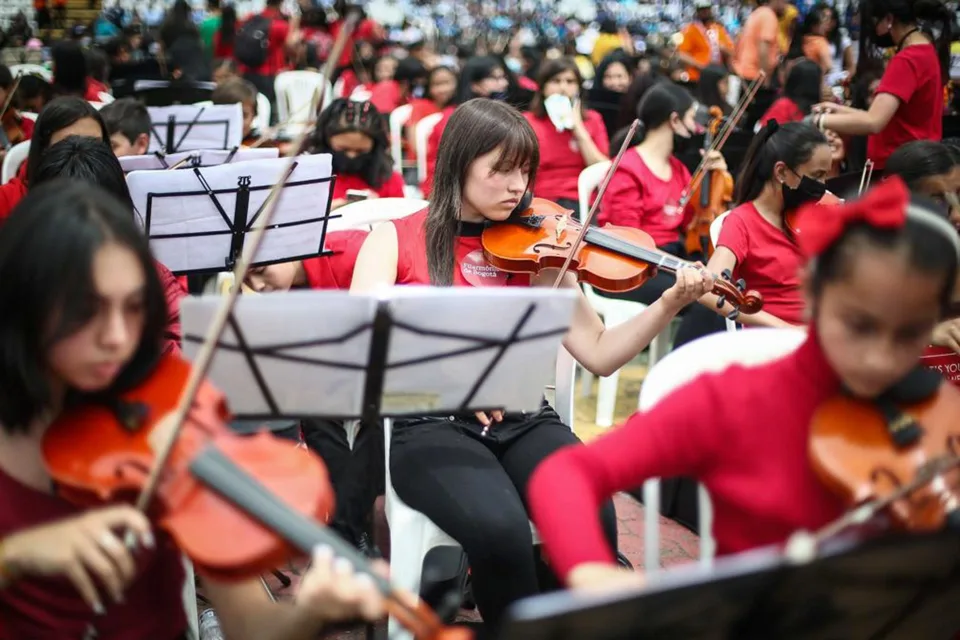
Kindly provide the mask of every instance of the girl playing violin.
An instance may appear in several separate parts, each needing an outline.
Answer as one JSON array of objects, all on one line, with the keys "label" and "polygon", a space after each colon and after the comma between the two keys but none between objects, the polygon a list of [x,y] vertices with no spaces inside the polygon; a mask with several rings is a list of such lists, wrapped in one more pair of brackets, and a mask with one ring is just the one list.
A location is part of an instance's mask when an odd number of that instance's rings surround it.
[{"label": "girl playing violin", "polygon": [[347,191],[364,191],[369,198],[390,197],[404,197],[403,178],[394,168],[390,154],[385,120],[371,103],[336,99],[320,114],[315,130],[312,153],[331,153],[333,157],[333,167],[336,177],[333,188],[331,210],[349,203]]},{"label": "girl playing violin", "polygon": [[[750,326],[788,326],[804,324],[804,304],[800,276],[803,258],[787,216],[805,203],[819,201],[826,191],[825,181],[831,169],[831,149],[824,134],[803,123],[789,123],[782,126],[771,120],[755,137],[746,155],[738,181],[735,199],[738,204],[723,221],[716,249],[707,267],[716,274],[728,269],[738,278],[744,279],[764,297],[763,310],[755,314],[740,316],[738,321]],[[701,302],[711,309],[716,309],[717,297],[709,293]],[[727,313],[730,309],[720,308],[719,313]]]},{"label": "girl playing violin", "polygon": [[573,588],[643,580],[617,569],[600,527],[589,517],[607,496],[656,476],[693,476],[708,487],[714,507],[714,533],[719,555],[782,542],[797,529],[815,530],[841,515],[845,506],[817,476],[808,458],[809,430],[814,411],[823,402],[843,391],[869,401],[892,389],[916,367],[933,330],[949,302],[957,273],[960,240],[943,214],[911,201],[904,183],[895,178],[875,188],[860,201],[824,208],[808,206],[799,213],[797,240],[809,259],[803,285],[811,316],[807,340],[792,354],[768,364],[750,367],[734,366],[722,373],[703,375],[658,403],[648,412],[636,414],[622,427],[582,447],[570,447],[546,460],[534,474],[527,498],[553,567]]},{"label": "girl playing violin", "polygon": [[[661,81],[645,94],[637,110],[643,131],[638,134],[635,146],[624,154],[622,161],[610,181],[605,199],[598,214],[598,223],[640,228],[651,236],[659,249],[678,257],[688,257],[681,237],[693,215],[692,205],[680,210],[678,204],[691,179],[690,172],[675,155],[701,128],[695,119],[697,106],[691,94],[671,81]],[[678,345],[722,327],[716,317],[704,309],[695,306],[685,310],[675,341]],[[648,305],[656,301],[673,283],[673,277],[666,273],[659,273],[639,288],[622,293],[597,292],[605,296],[626,299]],[[715,171],[718,179],[731,181],[721,152],[711,151],[705,169]]]},{"label": "girl playing violin", "polygon": [[[474,594],[485,623],[495,629],[509,603],[539,591],[527,511],[522,497],[533,469],[551,452],[579,441],[548,405],[533,413],[430,416],[394,421],[389,464],[394,488],[403,502],[423,513],[461,544],[471,564]],[[540,156],[534,133],[522,115],[509,105],[486,99],[468,100],[451,116],[440,145],[434,190],[429,209],[375,228],[367,238],[358,256],[351,291],[370,291],[385,285],[484,286],[552,285],[557,273],[535,276],[501,273],[485,260],[480,237],[485,225],[506,221],[534,185]],[[607,376],[642,351],[683,307],[714,285],[710,276],[696,269],[681,269],[674,285],[640,315],[621,325],[607,329],[582,295],[563,345],[588,369]],[[611,545],[616,543],[616,522],[612,502],[606,501],[590,514]],[[573,274],[566,275],[564,286],[578,288]]]},{"label": "girl playing violin", "polygon": [[[555,202],[580,214],[578,200],[578,177],[585,167],[608,160],[609,142],[605,125],[599,113],[585,108],[581,101],[582,78],[575,62],[570,58],[560,58],[548,62],[544,65],[539,77],[539,88],[533,99],[530,112],[524,114],[536,134],[542,157],[535,195]],[[547,112],[554,107],[546,101],[553,96],[561,96],[567,99],[565,122],[559,126]]]},{"label": "girl playing violin", "polygon": [[[166,534],[153,530],[141,515],[126,507],[87,510],[58,497],[43,462],[41,445],[45,429],[67,403],[81,402],[92,394],[109,397],[147,374],[160,354],[166,315],[164,300],[147,242],[125,206],[99,188],[68,180],[43,185],[25,198],[0,232],[0,362],[0,516],[0,617],[3,621],[3,638],[79,637],[172,639],[184,638],[187,625],[182,604],[183,570],[180,553]],[[232,638],[313,638],[326,622],[356,615],[377,616],[382,606],[371,582],[332,559],[329,550],[319,550],[294,603],[272,603],[258,581],[226,584],[205,580],[205,592],[215,606],[226,634]],[[131,550],[122,542],[124,528],[139,533],[140,547]]]}]

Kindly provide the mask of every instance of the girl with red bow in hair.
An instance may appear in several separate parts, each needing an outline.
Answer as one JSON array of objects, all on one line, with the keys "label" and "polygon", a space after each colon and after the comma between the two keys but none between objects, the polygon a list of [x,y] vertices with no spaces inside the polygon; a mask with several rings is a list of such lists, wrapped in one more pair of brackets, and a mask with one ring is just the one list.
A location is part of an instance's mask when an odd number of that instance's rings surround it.
[{"label": "girl with red bow in hair", "polygon": [[796,530],[816,530],[842,514],[846,507],[818,478],[808,460],[809,424],[818,405],[842,391],[867,400],[898,390],[927,347],[933,329],[949,304],[960,258],[960,239],[942,212],[913,201],[900,178],[892,178],[851,204],[802,207],[798,214],[796,240],[809,261],[802,283],[811,316],[808,339],[793,353],[774,362],[752,367],[734,366],[721,373],[704,375],[657,403],[650,411],[633,415],[624,426],[584,446],[566,448],[544,461],[535,472],[527,491],[530,508],[553,568],[573,588],[642,582],[641,576],[615,568],[614,557],[593,514],[607,497],[655,477],[694,476],[708,488],[715,510],[713,532],[721,556],[784,541]]}]

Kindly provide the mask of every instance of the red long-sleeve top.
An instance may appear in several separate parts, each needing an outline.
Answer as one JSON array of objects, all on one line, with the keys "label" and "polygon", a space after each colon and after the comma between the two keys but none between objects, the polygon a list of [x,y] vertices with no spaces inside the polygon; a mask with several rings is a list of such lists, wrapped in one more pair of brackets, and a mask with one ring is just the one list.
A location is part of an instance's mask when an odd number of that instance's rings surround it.
[{"label": "red long-sleeve top", "polygon": [[693,476],[706,485],[714,508],[713,532],[720,556],[784,541],[798,529],[814,530],[841,515],[844,506],[815,475],[808,458],[809,425],[814,411],[824,400],[840,391],[839,380],[821,350],[813,330],[797,351],[780,360],[754,367],[732,367],[721,373],[701,376],[656,404],[650,411],[633,415],[625,425],[584,446],[571,446],[558,452],[539,465],[527,490],[531,512],[554,570],[564,579],[580,563],[616,561],[595,515],[605,498],[655,477]]}]

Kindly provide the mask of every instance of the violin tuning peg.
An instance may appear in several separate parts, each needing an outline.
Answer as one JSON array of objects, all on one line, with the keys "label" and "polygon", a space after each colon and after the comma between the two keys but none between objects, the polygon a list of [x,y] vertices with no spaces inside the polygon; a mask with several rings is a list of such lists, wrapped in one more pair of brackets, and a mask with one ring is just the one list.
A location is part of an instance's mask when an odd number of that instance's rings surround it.
[{"label": "violin tuning peg", "polygon": [[737,289],[741,292],[744,292],[746,289],[746,284],[745,280],[742,278],[737,280],[736,285]]},{"label": "violin tuning peg", "polygon": [[723,308],[723,307],[726,302],[726,296],[722,295],[718,297],[716,305],[718,309]]},{"label": "violin tuning peg", "polygon": [[723,279],[728,281],[732,279],[732,273],[730,269],[724,269],[720,274]]},{"label": "violin tuning peg", "polygon": [[733,309],[727,316],[727,317],[730,321],[735,322],[738,318],[740,314],[740,313],[739,309]]}]

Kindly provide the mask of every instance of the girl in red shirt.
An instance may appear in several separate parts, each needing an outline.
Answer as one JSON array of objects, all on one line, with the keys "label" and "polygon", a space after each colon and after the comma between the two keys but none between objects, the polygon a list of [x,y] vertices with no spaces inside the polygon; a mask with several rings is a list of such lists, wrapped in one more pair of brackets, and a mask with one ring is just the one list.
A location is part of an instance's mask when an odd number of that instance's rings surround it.
[{"label": "girl in red shirt", "polygon": [[[680,211],[678,203],[691,178],[688,168],[673,154],[701,129],[695,119],[697,107],[690,93],[672,82],[662,80],[645,94],[637,110],[642,127],[636,145],[625,153],[616,172],[612,177],[597,217],[600,225],[609,224],[638,228],[648,233],[660,249],[675,256],[696,259],[700,256],[687,256],[682,237],[694,213],[691,205]],[[723,322],[705,308],[694,306],[685,310],[674,344],[679,345],[723,327]],[[672,275],[659,273],[637,289],[620,293],[608,293],[598,290],[599,295],[633,301],[648,305],[656,301],[672,283]],[[707,166],[725,179],[732,182],[721,153],[713,151]]]},{"label": "girl in red shirt", "polygon": [[[535,192],[536,196],[556,202],[580,215],[578,199],[578,179],[581,171],[588,166],[608,159],[609,141],[603,119],[596,111],[585,109],[581,101],[582,79],[576,63],[570,58],[561,58],[544,63],[539,79],[539,88],[533,99],[530,110],[525,116],[536,134],[540,148],[541,160]],[[563,95],[573,103],[571,123],[561,131],[546,113],[545,100],[554,95]]]},{"label": "girl in red shirt", "polygon": [[781,124],[792,122],[800,122],[810,113],[812,108],[822,99],[821,89],[823,82],[822,71],[818,65],[808,60],[801,60],[792,66],[785,82],[782,96],[775,101],[759,120],[756,130],[765,125],[769,120],[774,120]]},{"label": "girl in red shirt", "polygon": [[809,461],[809,428],[814,412],[824,401],[844,392],[868,401],[887,393],[902,393],[907,378],[932,396],[942,381],[915,371],[934,327],[950,301],[957,270],[960,241],[943,214],[910,201],[906,187],[897,178],[880,185],[858,202],[832,207],[807,206],[799,213],[798,238],[807,258],[817,257],[804,276],[810,296],[812,318],[807,339],[794,353],[771,363],[750,367],[734,366],[721,373],[701,376],[610,433],[582,447],[570,447],[543,462],[533,476],[527,498],[553,567],[571,587],[643,582],[641,576],[613,568],[613,556],[593,515],[606,497],[656,476],[693,476],[707,486],[714,508],[714,531],[718,554],[724,555],[784,542],[795,530],[818,530],[846,510],[842,500],[820,480]]},{"label": "girl in red shirt", "polygon": [[[787,215],[806,202],[817,202],[824,194],[832,162],[830,146],[822,133],[804,123],[790,123],[780,126],[773,120],[757,134],[746,155],[737,184],[736,200],[739,204],[723,221],[716,249],[707,266],[715,274],[728,269],[764,296],[763,311],[750,315],[741,315],[737,321],[750,326],[788,326],[804,324],[804,302],[800,284],[800,272],[803,260]],[[707,308],[716,309],[717,296],[709,294],[701,301]],[[719,313],[728,313],[730,309],[720,308]]]},{"label": "girl in red shirt", "polygon": [[[868,135],[867,158],[873,160],[877,169],[883,169],[889,156],[900,146],[912,140],[938,140],[942,138],[943,88],[950,78],[949,50],[955,16],[945,5],[935,0],[876,0],[861,3],[862,38],[859,64],[862,69],[875,62],[875,52],[880,48],[896,47],[897,52],[887,65],[868,112],[825,102],[818,106],[819,113],[811,118],[818,127],[849,135]],[[917,25],[922,21],[938,24],[940,33],[938,39]]]},{"label": "girl in red shirt", "polygon": [[337,98],[321,114],[317,122],[312,153],[332,153],[335,176],[332,195],[331,209],[335,209],[348,203],[348,191],[363,191],[368,198],[391,197],[404,197],[404,183],[401,175],[394,169],[387,136],[388,127],[385,120],[371,103]]},{"label": "girl in red shirt", "polygon": [[416,138],[416,125],[425,117],[442,111],[448,107],[453,101],[457,85],[457,73],[449,67],[438,66],[430,70],[426,79],[422,98],[414,98],[409,102],[412,106],[411,115],[404,126],[406,131],[405,143],[406,147],[405,156],[408,160],[415,160]]},{"label": "girl in red shirt", "polygon": [[468,59],[461,70],[453,100],[443,111],[443,117],[436,125],[428,138],[426,155],[427,165],[426,177],[421,186],[422,193],[429,198],[433,183],[433,177],[441,140],[443,132],[450,117],[458,105],[477,97],[484,97],[496,100],[506,100],[509,83],[507,73],[503,64],[498,58],[491,56],[479,56]]},{"label": "girl in red shirt", "polygon": [[[579,440],[548,405],[539,411],[525,414],[462,414],[440,417],[430,416],[394,421],[389,464],[394,488],[404,502],[427,516],[462,545],[472,568],[473,592],[486,625],[496,627],[509,603],[540,591],[526,508],[522,499],[528,478],[544,456]],[[479,237],[486,223],[506,220],[535,181],[539,163],[538,145],[532,129],[520,113],[502,102],[480,99],[468,101],[452,115],[440,145],[434,194],[428,210],[375,228],[366,239],[357,260],[351,291],[368,291],[398,284],[446,286],[506,286],[553,285],[550,273],[539,277],[501,272],[485,261]],[[710,276],[695,269],[682,269],[675,285],[641,314],[616,327],[606,328],[582,295],[563,345],[586,367],[605,376],[638,354],[669,322],[676,312],[713,284]],[[600,509],[606,540],[615,545],[617,524],[611,501]],[[568,273],[564,285],[579,291],[575,276]]]},{"label": "girl in red shirt", "polygon": [[[0,607],[4,638],[145,638],[171,640],[185,637],[187,624],[182,602],[183,572],[180,551],[168,535],[152,527],[130,508],[83,509],[56,495],[40,451],[45,429],[57,415],[67,393],[80,402],[91,393],[111,397],[141,378],[160,355],[165,315],[163,296],[146,239],[126,208],[105,191],[76,181],[53,181],[28,195],[0,233],[0,306],[19,312],[0,314],[2,344],[0,363],[0,487],[4,497],[0,510]],[[335,565],[328,549],[317,553],[293,603],[272,603],[258,579],[230,584],[204,579],[204,591],[217,610],[225,634],[234,637],[302,638],[317,633],[326,622],[356,615],[377,616],[383,608],[371,581],[358,579],[349,569]],[[140,548],[129,550],[116,527],[129,527],[139,534]]]}]

